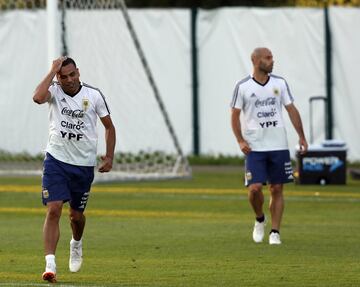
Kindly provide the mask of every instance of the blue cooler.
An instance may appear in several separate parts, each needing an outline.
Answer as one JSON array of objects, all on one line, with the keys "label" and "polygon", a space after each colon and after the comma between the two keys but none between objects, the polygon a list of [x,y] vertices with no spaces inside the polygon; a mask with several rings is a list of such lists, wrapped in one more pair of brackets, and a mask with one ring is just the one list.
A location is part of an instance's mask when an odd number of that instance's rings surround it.
[{"label": "blue cooler", "polygon": [[344,142],[336,140],[326,140],[319,145],[310,145],[307,153],[303,155],[299,153],[298,149],[296,153],[298,173],[296,177],[299,184],[319,184],[323,185],[328,184],[346,184],[346,156],[347,150],[346,145]]}]

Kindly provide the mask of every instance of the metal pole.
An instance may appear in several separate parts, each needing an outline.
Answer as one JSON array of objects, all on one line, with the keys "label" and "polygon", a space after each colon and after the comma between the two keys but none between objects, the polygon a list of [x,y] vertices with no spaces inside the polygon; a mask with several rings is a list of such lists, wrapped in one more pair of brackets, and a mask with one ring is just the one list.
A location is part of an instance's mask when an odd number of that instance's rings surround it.
[{"label": "metal pole", "polygon": [[326,0],[324,8],[325,30],[325,54],[326,76],[326,92],[327,98],[326,113],[327,117],[326,124],[326,139],[333,139],[333,113],[332,102],[333,104],[332,97],[332,42],[330,25],[329,18],[329,13],[328,4]]},{"label": "metal pole", "polygon": [[53,60],[58,57],[57,45],[58,25],[58,17],[57,4],[58,4],[57,0],[47,0],[46,4],[47,18],[47,32],[48,58],[48,62],[51,68],[52,62]]},{"label": "metal pole", "polygon": [[197,28],[196,30],[197,14],[198,10],[197,7],[191,7],[191,42],[192,64],[192,95],[193,103],[192,107],[193,121],[193,151],[194,155],[200,155],[200,149],[199,126],[199,104],[198,81],[198,64],[197,41]]}]

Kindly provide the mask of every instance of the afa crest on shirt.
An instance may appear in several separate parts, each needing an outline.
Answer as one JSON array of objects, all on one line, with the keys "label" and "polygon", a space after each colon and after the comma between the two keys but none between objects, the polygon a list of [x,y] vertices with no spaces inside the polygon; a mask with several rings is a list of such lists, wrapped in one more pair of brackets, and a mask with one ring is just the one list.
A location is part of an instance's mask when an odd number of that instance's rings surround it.
[{"label": "afa crest on shirt", "polygon": [[89,100],[85,98],[82,100],[82,108],[84,112],[86,112],[89,106]]},{"label": "afa crest on shirt", "polygon": [[281,93],[280,92],[278,88],[274,88],[273,91],[275,96],[277,96]]}]

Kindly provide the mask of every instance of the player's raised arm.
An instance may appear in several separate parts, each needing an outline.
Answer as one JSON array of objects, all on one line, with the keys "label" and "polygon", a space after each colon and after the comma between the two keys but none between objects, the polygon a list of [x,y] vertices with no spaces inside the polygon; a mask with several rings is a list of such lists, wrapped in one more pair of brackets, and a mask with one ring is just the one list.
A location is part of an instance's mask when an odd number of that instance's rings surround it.
[{"label": "player's raised arm", "polygon": [[55,60],[54,60],[51,68],[47,75],[45,77],[36,88],[33,95],[33,101],[38,104],[42,104],[48,101],[50,97],[50,93],[49,90],[48,90],[51,84],[53,79],[55,76],[60,70],[63,62],[67,57],[61,57]]}]

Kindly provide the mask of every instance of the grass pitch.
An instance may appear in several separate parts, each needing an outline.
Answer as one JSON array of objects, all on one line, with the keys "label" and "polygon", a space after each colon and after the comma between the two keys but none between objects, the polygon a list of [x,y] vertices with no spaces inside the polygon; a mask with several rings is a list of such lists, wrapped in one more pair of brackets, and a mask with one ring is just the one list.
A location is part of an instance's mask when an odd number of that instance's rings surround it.
[{"label": "grass pitch", "polygon": [[[251,236],[254,217],[248,202],[240,171],[216,169],[194,172],[194,180],[144,183],[127,183],[112,185],[94,185],[86,211],[87,221],[83,242],[84,262],[81,271],[75,274],[68,272],[68,251],[71,234],[67,214],[67,208],[64,209],[61,224],[61,235],[56,256],[59,282],[55,286],[257,286],[360,286],[360,182],[351,181],[345,186],[301,186],[292,184],[286,185],[285,194],[286,205],[281,232],[283,244],[279,246],[270,246],[266,241],[261,244],[253,244]],[[44,268],[44,260],[42,244],[42,226],[46,209],[41,204],[40,179],[0,178],[0,286],[49,286],[40,279]],[[268,191],[266,197],[268,205]]]}]

